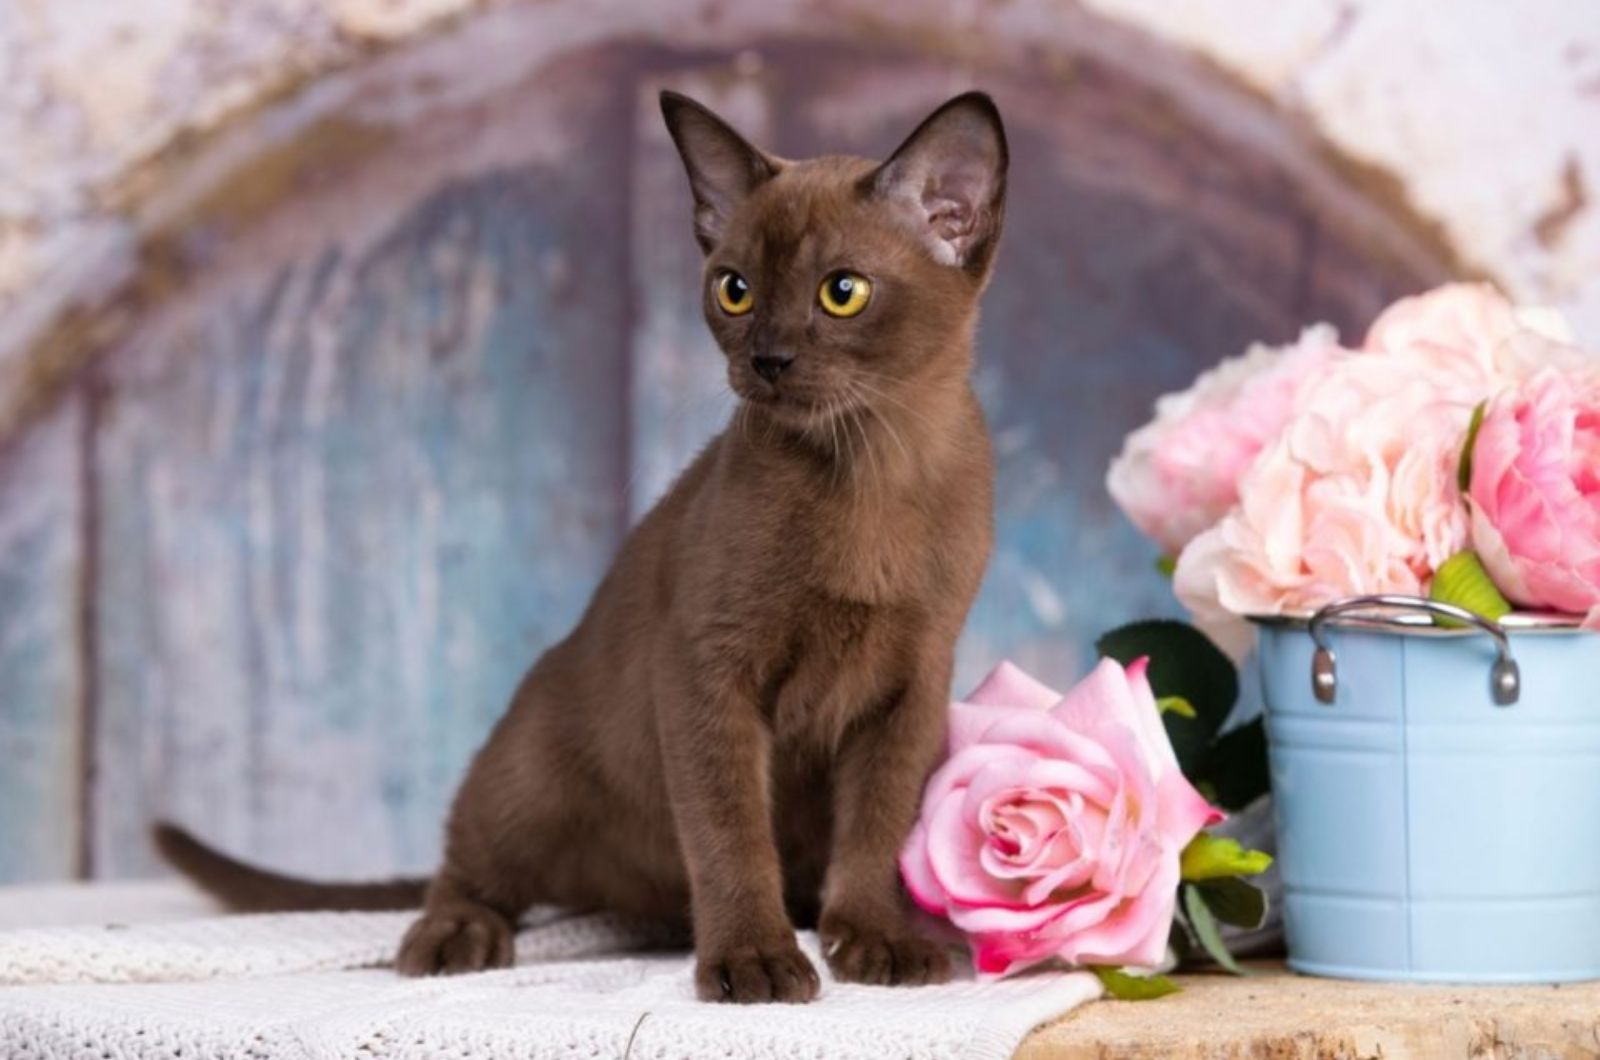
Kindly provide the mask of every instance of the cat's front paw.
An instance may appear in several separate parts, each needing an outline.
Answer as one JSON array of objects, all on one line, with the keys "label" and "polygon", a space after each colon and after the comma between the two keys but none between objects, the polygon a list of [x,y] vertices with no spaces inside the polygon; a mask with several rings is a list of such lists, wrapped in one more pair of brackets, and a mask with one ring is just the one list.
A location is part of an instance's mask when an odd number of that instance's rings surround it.
[{"label": "cat's front paw", "polygon": [[509,922],[493,910],[481,905],[463,902],[428,911],[409,929],[402,942],[395,965],[400,974],[411,977],[458,974],[511,966],[514,955],[514,932]]},{"label": "cat's front paw", "polygon": [[697,954],[696,971],[697,994],[702,1000],[741,1003],[777,1002],[798,1003],[814,1000],[820,991],[820,979],[812,963],[791,938],[765,945],[743,944]]},{"label": "cat's front paw", "polygon": [[951,976],[950,959],[944,947],[917,934],[896,917],[883,924],[825,914],[819,927],[825,956],[833,976],[841,981],[875,985],[926,985],[947,982]]}]

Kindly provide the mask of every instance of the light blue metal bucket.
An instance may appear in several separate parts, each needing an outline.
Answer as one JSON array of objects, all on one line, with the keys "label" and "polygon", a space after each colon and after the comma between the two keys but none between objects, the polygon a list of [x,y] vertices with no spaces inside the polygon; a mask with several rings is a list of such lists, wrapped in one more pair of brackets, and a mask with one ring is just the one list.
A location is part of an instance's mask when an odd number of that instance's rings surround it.
[{"label": "light blue metal bucket", "polygon": [[1431,624],[1441,605],[1409,597],[1365,597],[1330,605],[1310,620],[1261,619],[1259,651],[1278,827],[1289,965],[1308,974],[1363,979],[1465,982],[1550,982],[1600,978],[1600,637],[1548,618],[1512,615],[1501,626],[1449,608],[1480,627],[1445,629]]}]

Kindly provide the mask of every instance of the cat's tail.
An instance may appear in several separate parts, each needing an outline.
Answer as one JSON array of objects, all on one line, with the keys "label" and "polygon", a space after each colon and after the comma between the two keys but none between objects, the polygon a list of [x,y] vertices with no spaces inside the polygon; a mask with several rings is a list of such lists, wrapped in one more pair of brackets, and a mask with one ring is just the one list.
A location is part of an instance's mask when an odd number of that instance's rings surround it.
[{"label": "cat's tail", "polygon": [[186,830],[167,822],[158,822],[152,829],[153,840],[163,858],[191,881],[232,909],[243,912],[404,910],[421,907],[428,882],[425,878],[358,883],[329,883],[298,879],[248,865],[203,844]]}]

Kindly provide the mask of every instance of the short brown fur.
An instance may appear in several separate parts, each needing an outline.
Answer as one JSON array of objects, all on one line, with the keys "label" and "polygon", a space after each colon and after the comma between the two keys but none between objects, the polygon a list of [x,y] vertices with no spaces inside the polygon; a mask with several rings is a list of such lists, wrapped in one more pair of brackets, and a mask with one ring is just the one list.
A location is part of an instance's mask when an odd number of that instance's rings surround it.
[{"label": "short brown fur", "polygon": [[[818,993],[817,973],[796,945],[793,922],[817,925],[836,976],[866,983],[923,983],[947,977],[948,957],[909,925],[894,861],[943,740],[954,644],[981,579],[992,542],[992,470],[987,431],[968,381],[979,296],[988,278],[1004,206],[1005,142],[989,99],[973,93],[947,103],[885,164],[838,156],[791,163],[757,152],[697,103],[665,93],[662,107],[692,179],[697,235],[706,251],[705,313],[741,403],[731,425],[706,448],[628,538],[575,630],[535,663],[467,775],[450,814],[443,863],[397,959],[404,974],[459,972],[509,964],[514,921],[534,902],[692,920],[700,995],[737,1001],[806,1000]],[[220,894],[250,908],[406,905],[418,892],[403,882],[384,890],[286,880],[226,860],[167,825],[157,835],[168,858]],[[817,308],[818,283],[839,268],[870,278],[872,298],[860,316],[838,320]],[[740,273],[754,292],[755,309],[738,317],[719,309],[714,288],[726,269]],[[783,360],[776,380],[755,367],[762,356]]]}]

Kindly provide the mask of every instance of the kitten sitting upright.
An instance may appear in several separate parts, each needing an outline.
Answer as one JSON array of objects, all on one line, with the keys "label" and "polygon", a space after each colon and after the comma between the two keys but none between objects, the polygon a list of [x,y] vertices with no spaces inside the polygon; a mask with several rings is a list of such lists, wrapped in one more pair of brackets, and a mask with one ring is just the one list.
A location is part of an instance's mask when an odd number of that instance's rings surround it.
[{"label": "kitten sitting upright", "polygon": [[[992,538],[992,467],[984,421],[969,384],[974,326],[1001,229],[1008,153],[1000,118],[988,96],[969,92],[939,107],[885,163],[842,156],[791,162],[758,151],[707,109],[678,94],[662,93],[662,111],[691,178],[696,236],[705,253],[703,308],[741,402],[732,424],[705,449],[628,538],[578,626],[535,664],[466,777],[449,818],[444,864],[426,888],[425,910],[403,941],[397,967],[408,975],[471,971],[510,964],[514,921],[535,902],[693,920],[699,994],[707,999],[807,1001],[818,993],[818,974],[796,944],[792,922],[817,925],[835,976],[869,984],[943,981],[948,957],[909,925],[895,861],[943,742],[954,645],[985,569]],[[251,909],[407,907],[421,900],[423,883],[321,884],[289,879],[231,861],[168,825],[157,836],[169,860],[226,900]]]}]

